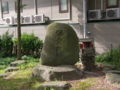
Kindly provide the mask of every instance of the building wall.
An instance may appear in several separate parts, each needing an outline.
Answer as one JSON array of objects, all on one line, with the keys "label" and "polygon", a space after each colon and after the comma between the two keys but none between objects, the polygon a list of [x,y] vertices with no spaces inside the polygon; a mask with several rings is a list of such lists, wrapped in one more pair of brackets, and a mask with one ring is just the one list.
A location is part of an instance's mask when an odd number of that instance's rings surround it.
[{"label": "building wall", "polygon": [[[26,33],[30,33],[34,32],[34,34],[40,38],[40,39],[44,41],[46,33],[46,29],[48,25],[36,25],[32,26],[21,26],[21,33],[28,32]],[[9,33],[13,33],[14,34],[14,38],[17,38],[17,27],[16,26],[12,27],[6,27],[8,26],[4,27],[0,27],[0,35],[1,35],[7,31],[8,29],[9,31]],[[71,26],[71,28],[72,26],[75,31],[78,37],[78,38],[82,38],[83,37],[80,29],[80,25],[78,24],[74,25],[69,25]]]},{"label": "building wall", "polygon": [[[78,11],[77,4],[79,3],[74,0],[69,0],[69,5],[70,7],[68,13],[59,13],[59,5],[58,0],[36,0],[37,2],[37,14],[45,14],[46,17],[47,15],[50,19],[51,24],[53,22],[68,23],[68,24],[71,23],[79,23],[78,18],[79,18],[78,15]],[[23,12],[21,12],[21,16],[30,15],[34,15],[32,16],[36,15],[35,9],[34,0],[22,0],[22,4],[28,4],[24,7],[23,8]],[[15,0],[2,0],[2,2],[8,2],[9,10],[9,14],[3,14],[3,18],[8,17],[13,17],[17,16],[17,13],[15,11]],[[34,27],[34,31],[35,30],[38,30],[38,27],[35,27],[33,26],[35,25],[30,25],[25,27],[30,27],[31,30],[31,27]],[[70,17],[70,19],[66,20],[67,19],[63,20],[59,20],[63,18],[67,18],[69,17],[69,13],[71,14]],[[4,26],[0,25],[1,29],[0,27],[0,31],[3,26],[3,28],[6,27],[6,28],[9,26],[3,25]],[[40,27],[39,25],[39,29],[42,29],[43,31],[43,25]],[[24,31],[28,31],[24,28],[20,28]],[[1,21],[0,19],[1,23],[5,23],[4,22],[1,18]],[[53,20],[55,19],[60,19],[58,20]],[[2,35],[2,30],[1,33]],[[76,0],[78,1],[80,0]],[[22,27],[24,27],[23,25]],[[14,27],[13,28],[14,30]]]},{"label": "building wall", "polygon": [[[120,38],[120,32],[119,27],[120,29],[120,23],[94,23],[92,24],[87,24],[87,32],[90,31],[91,33],[89,36],[87,33],[87,38],[94,38],[94,43],[96,48],[96,52],[99,54],[103,52],[105,52],[109,50],[110,49],[110,45],[113,44],[113,47],[116,48],[117,48],[120,43],[119,44]],[[54,22],[67,23],[74,28],[74,29],[77,34],[77,35],[80,39],[83,38],[83,4],[82,0],[71,0],[71,7],[69,11],[71,11],[71,19],[69,20],[50,20],[52,24],[52,22]],[[42,13],[49,17],[51,19],[64,18],[68,18],[68,13],[59,13],[58,6],[58,0],[37,0],[38,6],[37,4],[38,10],[38,14],[40,14]],[[43,40],[45,39],[46,29],[46,27],[49,25],[29,25],[25,26],[21,26],[21,30],[22,34],[23,32],[32,33],[30,32],[34,31],[35,35],[39,37],[39,38]],[[33,0],[24,0],[23,3],[23,4],[27,4],[26,8],[25,6],[21,15],[35,15],[35,11],[34,4]],[[1,35],[6,31],[9,29],[9,31],[11,34],[14,30],[14,36],[17,37],[17,26],[0,26],[0,35]],[[16,15],[14,6],[14,2],[11,1],[13,0],[2,0],[4,1],[8,1],[10,5],[10,12],[9,14],[5,14],[4,17],[13,16],[15,16]],[[100,6],[99,4],[98,6]]]},{"label": "building wall", "polygon": [[[24,7],[23,8],[23,12],[21,12],[21,16],[30,15],[43,14],[48,17],[49,17],[50,21],[48,22],[54,23],[52,22],[65,23],[70,24],[74,29],[75,27],[75,31],[76,31],[79,38],[82,37],[83,37],[81,32],[80,34],[80,25],[82,25],[83,18],[82,11],[83,7],[82,6],[82,0],[69,0],[69,7],[70,7],[67,13],[59,13],[59,5],[58,0],[36,0],[37,2],[37,12],[35,12],[35,9],[34,0],[22,0],[22,4],[28,4]],[[33,29],[35,34],[35,35],[39,36],[43,41],[45,37],[45,33],[47,25],[43,25],[45,24],[41,25],[33,25],[21,26],[21,30],[23,34],[23,32],[28,32],[28,33],[32,32]],[[15,0],[2,0],[2,2],[8,2],[9,10],[9,14],[3,14],[3,18],[8,17],[13,17],[17,16],[17,13],[15,11]],[[4,33],[8,28],[11,33],[12,31],[17,32],[17,26],[10,26],[4,25],[0,25],[0,35]],[[70,19],[63,19],[64,18],[69,18],[69,14],[70,15]],[[1,23],[5,23],[4,22],[1,18]],[[15,37],[17,34],[18,33],[15,33]],[[63,20],[61,20],[62,18]]]},{"label": "building wall", "polygon": [[101,23],[87,24],[87,31],[89,31],[92,33],[90,35],[86,35],[90,38],[94,38],[94,42],[97,54],[98,53],[99,54],[110,50],[111,46],[112,43],[113,47],[113,48],[117,48],[118,46],[119,44],[120,46],[120,23],[116,23],[114,22],[112,23]]},{"label": "building wall", "polygon": [[[104,13],[106,10],[106,0],[103,0],[103,5],[102,6],[104,7],[101,7],[101,0],[92,0],[88,0],[88,10],[89,10],[102,9],[103,8]],[[120,6],[120,0],[119,2],[119,8]],[[96,3],[94,2],[96,1]]]},{"label": "building wall", "polygon": [[[69,20],[56,21],[57,22],[72,23],[79,23],[78,18],[79,18],[78,16],[78,12],[77,14],[78,10],[77,5],[79,3],[76,3],[80,0],[69,0],[69,7],[70,7],[67,13],[59,13],[59,4],[58,0],[36,0],[37,2],[37,14],[44,14],[44,15],[49,17],[50,20],[54,21],[53,19],[56,19],[69,18],[69,12],[71,15]],[[22,0],[22,4],[27,4],[27,5],[23,7],[23,12],[21,12],[21,16],[30,15],[34,15],[32,16],[36,15],[35,9],[34,0]],[[17,13],[15,11],[15,0],[2,0],[2,2],[8,2],[9,6],[9,14],[3,14],[3,18],[8,17],[12,17],[17,16]]]},{"label": "building wall", "polygon": [[[120,23],[115,23],[116,22],[112,23],[99,23],[87,24],[87,31],[88,33],[88,31],[92,33],[88,35],[87,33],[87,39],[88,38],[94,38],[94,43],[96,51],[97,54],[101,54],[102,53],[110,50],[111,46],[112,43],[113,47],[113,48],[117,48],[118,46],[119,44],[120,46]],[[44,41],[46,32],[46,29],[47,25],[36,25],[32,26],[22,26],[21,29],[22,34],[24,32],[31,33],[33,31],[35,34],[37,36]],[[16,26],[14,27],[3,27],[1,28],[0,26],[0,35],[1,35],[8,30],[9,30],[10,33],[14,32],[14,37],[17,37],[17,28]],[[77,35],[80,39],[83,38],[83,27],[77,24],[75,25],[69,25],[72,26],[77,34]]]}]

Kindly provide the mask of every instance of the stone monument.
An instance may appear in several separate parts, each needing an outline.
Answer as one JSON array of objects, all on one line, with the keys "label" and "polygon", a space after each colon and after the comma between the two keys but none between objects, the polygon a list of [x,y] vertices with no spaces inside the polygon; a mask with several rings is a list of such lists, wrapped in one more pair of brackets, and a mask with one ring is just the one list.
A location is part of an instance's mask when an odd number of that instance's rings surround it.
[{"label": "stone monument", "polygon": [[66,24],[60,23],[52,23],[47,27],[47,31],[43,47],[41,54],[40,64],[42,64],[34,68],[34,70],[32,74],[32,76],[35,76],[40,77],[45,80],[48,81],[62,78],[63,79],[67,79],[65,78],[72,79],[74,77],[79,77],[79,79],[82,75],[82,72],[75,67],[74,68],[74,64],[78,61],[79,61],[79,49],[78,38],[73,28]]}]

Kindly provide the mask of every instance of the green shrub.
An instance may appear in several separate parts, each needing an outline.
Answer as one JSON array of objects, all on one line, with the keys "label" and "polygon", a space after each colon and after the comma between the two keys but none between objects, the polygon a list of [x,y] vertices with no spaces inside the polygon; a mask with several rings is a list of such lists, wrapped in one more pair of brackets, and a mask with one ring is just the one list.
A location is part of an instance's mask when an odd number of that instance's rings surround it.
[{"label": "green shrub", "polygon": [[[39,57],[40,53],[39,50],[40,48],[43,44],[42,40],[41,40],[36,36],[35,36],[33,32],[29,34],[25,32],[25,33],[22,34],[21,39],[21,44],[22,54],[25,55],[33,55],[35,57]],[[13,41],[14,45],[17,45],[18,40],[16,37]],[[35,51],[36,54],[34,54]]]},{"label": "green shrub", "polygon": [[12,43],[13,33],[11,34],[9,34],[9,30],[7,31],[1,36],[0,41],[0,56],[3,57],[12,55],[13,41]]},{"label": "green shrub", "polygon": [[120,44],[119,47],[116,49],[111,49],[110,52],[106,52],[101,54],[102,55],[96,56],[96,62],[107,62],[112,64],[117,68],[115,69],[120,70]]}]

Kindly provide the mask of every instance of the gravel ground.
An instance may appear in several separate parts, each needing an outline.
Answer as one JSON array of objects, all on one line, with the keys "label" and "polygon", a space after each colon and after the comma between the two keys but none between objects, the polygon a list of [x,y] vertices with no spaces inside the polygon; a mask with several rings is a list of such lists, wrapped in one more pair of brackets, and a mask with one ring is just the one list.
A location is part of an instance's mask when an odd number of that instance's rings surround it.
[{"label": "gravel ground", "polygon": [[[72,85],[72,88],[80,87],[80,85],[76,85],[76,83],[83,82],[87,81],[89,79],[93,79],[95,80],[91,82],[95,84],[90,87],[86,87],[85,89],[73,89],[76,90],[120,90],[120,88],[116,88],[109,85],[107,83],[105,79],[105,73],[101,72],[103,71],[102,68],[98,70],[94,70],[89,73],[93,73],[92,74],[84,73],[84,78],[76,80],[77,79],[73,80],[69,80],[68,82]],[[97,74],[99,75],[96,75]]]}]

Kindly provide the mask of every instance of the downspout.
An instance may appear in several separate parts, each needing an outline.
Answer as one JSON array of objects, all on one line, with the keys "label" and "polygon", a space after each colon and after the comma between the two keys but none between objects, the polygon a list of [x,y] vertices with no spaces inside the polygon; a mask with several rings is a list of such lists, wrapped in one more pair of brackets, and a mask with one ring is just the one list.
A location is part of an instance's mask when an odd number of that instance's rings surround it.
[{"label": "downspout", "polygon": [[[3,17],[2,8],[2,0],[0,0],[0,17],[1,21],[3,21]],[[4,25],[4,23],[0,23],[0,25]]]},{"label": "downspout", "polygon": [[95,11],[96,9],[96,0],[95,1]]},{"label": "downspout", "polygon": [[86,0],[83,0],[83,37],[85,40],[86,36],[86,28],[87,18],[86,20],[87,16],[86,18],[87,13],[86,12]]},{"label": "downspout", "polygon": [[[65,20],[70,20],[71,18],[71,9],[70,8],[71,0],[69,0],[68,3],[68,17],[66,18],[60,18],[50,19],[51,21],[55,21],[62,20],[60,21]],[[51,3],[52,3],[52,2],[51,1]],[[52,13],[52,12],[51,11],[51,13]]]},{"label": "downspout", "polygon": [[[0,19],[3,20],[3,16],[2,9],[2,0],[0,0]],[[3,23],[0,23],[0,25],[3,25]]]},{"label": "downspout", "polygon": [[103,12],[103,0],[101,0],[101,9]]},{"label": "downspout", "polygon": [[2,0],[0,0],[0,18],[2,19],[3,18],[2,9]]},{"label": "downspout", "polygon": [[36,16],[38,14],[37,9],[37,2],[38,1],[34,0],[34,12]]}]

